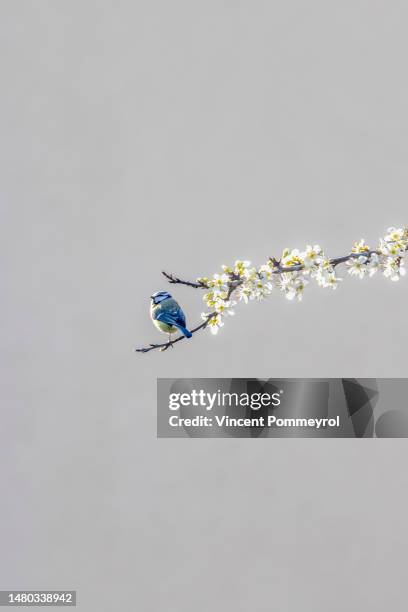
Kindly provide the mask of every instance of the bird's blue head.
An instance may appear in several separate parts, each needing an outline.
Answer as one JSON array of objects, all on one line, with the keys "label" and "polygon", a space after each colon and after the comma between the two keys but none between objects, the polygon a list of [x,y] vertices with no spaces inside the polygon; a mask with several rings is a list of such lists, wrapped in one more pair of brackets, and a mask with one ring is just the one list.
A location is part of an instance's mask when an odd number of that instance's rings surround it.
[{"label": "bird's blue head", "polygon": [[151,295],[151,299],[153,303],[154,304],[158,304],[163,301],[167,299],[173,297],[166,291],[160,291]]}]

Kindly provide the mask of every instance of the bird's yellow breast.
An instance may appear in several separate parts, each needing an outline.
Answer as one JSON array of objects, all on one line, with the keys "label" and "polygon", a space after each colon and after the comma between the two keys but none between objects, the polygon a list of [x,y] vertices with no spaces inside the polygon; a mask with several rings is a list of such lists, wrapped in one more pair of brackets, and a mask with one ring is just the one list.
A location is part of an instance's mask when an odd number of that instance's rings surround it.
[{"label": "bird's yellow breast", "polygon": [[151,303],[150,312],[150,314],[152,321],[156,327],[156,328],[165,333],[175,333],[178,329],[172,325],[162,322],[154,318],[154,313],[156,309],[160,307],[160,304],[157,304]]}]

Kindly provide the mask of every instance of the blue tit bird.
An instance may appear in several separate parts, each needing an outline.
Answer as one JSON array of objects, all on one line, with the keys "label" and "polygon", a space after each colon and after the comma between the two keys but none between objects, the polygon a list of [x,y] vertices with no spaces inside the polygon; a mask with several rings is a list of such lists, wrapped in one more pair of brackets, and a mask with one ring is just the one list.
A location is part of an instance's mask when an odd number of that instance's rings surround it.
[{"label": "blue tit bird", "polygon": [[161,332],[169,334],[169,343],[171,339],[171,334],[175,333],[178,329],[186,338],[191,338],[192,334],[186,327],[186,319],[183,311],[175,299],[166,291],[160,291],[153,294],[151,298],[150,316],[154,324]]}]

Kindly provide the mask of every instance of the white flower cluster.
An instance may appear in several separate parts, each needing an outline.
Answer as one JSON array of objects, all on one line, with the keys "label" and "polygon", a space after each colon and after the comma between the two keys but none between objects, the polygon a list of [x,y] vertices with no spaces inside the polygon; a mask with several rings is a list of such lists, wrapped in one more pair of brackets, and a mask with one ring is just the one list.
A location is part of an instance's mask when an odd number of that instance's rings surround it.
[{"label": "white flower cluster", "polygon": [[319,245],[308,245],[304,251],[284,249],[280,260],[270,259],[258,269],[248,261],[237,260],[232,267],[222,266],[222,274],[214,274],[212,278],[202,278],[196,279],[208,288],[203,299],[211,311],[201,314],[203,320],[207,320],[209,328],[214,335],[223,326],[225,316],[234,314],[233,308],[238,301],[262,300],[270,294],[273,288],[277,288],[290,300],[302,300],[304,289],[311,279],[315,280],[320,287],[335,289],[341,280],[336,273],[336,266],[345,261],[349,274],[362,278],[373,275],[379,270],[384,276],[395,281],[405,274],[403,257],[408,248],[408,228],[393,228],[388,229],[386,236],[381,239],[378,248],[372,251],[363,239],[356,243],[348,255],[341,258],[329,259]]}]

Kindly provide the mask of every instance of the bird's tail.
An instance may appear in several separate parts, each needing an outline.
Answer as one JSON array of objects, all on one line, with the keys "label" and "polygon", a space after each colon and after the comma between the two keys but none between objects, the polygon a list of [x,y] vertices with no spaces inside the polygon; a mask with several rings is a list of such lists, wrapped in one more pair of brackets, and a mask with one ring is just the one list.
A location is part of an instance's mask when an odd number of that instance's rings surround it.
[{"label": "bird's tail", "polygon": [[192,337],[192,333],[187,329],[184,327],[180,325],[175,326],[177,327],[186,338],[190,338]]}]

